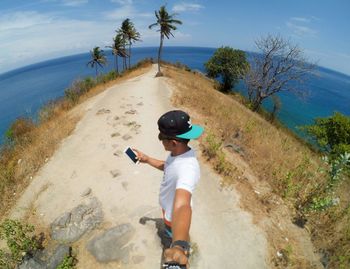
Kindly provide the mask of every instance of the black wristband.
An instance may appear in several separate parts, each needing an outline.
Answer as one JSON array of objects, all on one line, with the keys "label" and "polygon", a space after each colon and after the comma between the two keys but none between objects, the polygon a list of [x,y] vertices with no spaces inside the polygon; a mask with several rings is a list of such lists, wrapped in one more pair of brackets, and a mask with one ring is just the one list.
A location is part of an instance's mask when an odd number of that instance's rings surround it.
[{"label": "black wristband", "polygon": [[172,248],[176,246],[181,247],[181,248],[184,252],[185,255],[188,256],[190,255],[190,243],[186,241],[180,240],[179,240],[172,242],[172,243],[170,247]]}]

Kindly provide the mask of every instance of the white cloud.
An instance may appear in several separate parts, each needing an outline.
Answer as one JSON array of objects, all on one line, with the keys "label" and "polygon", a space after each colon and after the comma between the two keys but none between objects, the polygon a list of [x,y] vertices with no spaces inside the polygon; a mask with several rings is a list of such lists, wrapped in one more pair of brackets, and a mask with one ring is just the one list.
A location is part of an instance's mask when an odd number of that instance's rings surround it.
[{"label": "white cloud", "polygon": [[62,1],[63,5],[68,6],[75,7],[83,5],[88,3],[88,0],[64,0]]},{"label": "white cloud", "polygon": [[199,4],[189,3],[179,3],[181,4],[177,4],[171,9],[175,12],[179,12],[194,11],[199,11],[201,9],[205,7]]},{"label": "white cloud", "polygon": [[319,20],[319,19],[313,16],[309,16],[311,17],[292,17],[286,22],[286,26],[292,31],[295,36],[300,38],[302,37],[309,36],[314,37],[317,35],[318,31],[312,28],[310,25],[313,21]]},{"label": "white cloud", "polygon": [[131,5],[133,2],[133,0],[111,0],[112,3],[117,3],[121,5]]},{"label": "white cloud", "polygon": [[310,18],[298,17],[292,17],[291,19],[292,21],[303,22],[310,22],[311,21]]},{"label": "white cloud", "polygon": [[106,12],[103,14],[105,19],[112,20],[120,20],[128,18],[133,18],[131,19],[140,18],[149,18],[154,16],[154,14],[150,13],[141,13],[136,10],[132,5],[126,5],[119,8],[115,9],[111,11]]},{"label": "white cloud", "polygon": [[[94,21],[74,20],[63,18],[53,17],[35,12],[24,12],[20,13],[16,13],[4,15],[0,17],[0,48],[2,61],[7,62],[6,66],[0,65],[0,72],[1,72],[38,61],[88,51],[95,46],[104,46],[104,42],[111,42],[114,34],[114,26],[106,21]],[[4,23],[9,17],[11,24]]]},{"label": "white cloud", "polygon": [[33,11],[28,11],[24,12],[17,12],[6,14],[0,16],[0,31],[15,30],[33,27],[37,25],[41,25],[50,23],[51,22],[53,18],[47,15],[41,14],[37,12]]},{"label": "white cloud", "polygon": [[[148,30],[148,26],[152,21],[146,17],[149,15],[145,13],[139,13],[134,8],[129,6],[110,14],[110,18],[116,19],[113,23],[102,16],[103,20],[100,15],[97,20],[89,20],[69,19],[61,16],[30,11],[26,12],[13,12],[0,15],[0,41],[1,61],[7,65],[0,64],[0,73],[5,71],[36,62],[63,56],[90,51],[95,46],[100,46],[102,49],[106,45],[111,43],[114,36],[116,27],[122,22],[122,17],[128,16],[132,19],[144,42],[138,44],[151,46],[159,44],[159,32]],[[176,39],[188,38],[187,36],[175,31]]]},{"label": "white cloud", "polygon": [[286,24],[288,28],[290,28],[296,36],[301,37],[309,35],[314,36],[318,33],[317,31],[307,26],[299,25],[289,22],[286,23]]}]

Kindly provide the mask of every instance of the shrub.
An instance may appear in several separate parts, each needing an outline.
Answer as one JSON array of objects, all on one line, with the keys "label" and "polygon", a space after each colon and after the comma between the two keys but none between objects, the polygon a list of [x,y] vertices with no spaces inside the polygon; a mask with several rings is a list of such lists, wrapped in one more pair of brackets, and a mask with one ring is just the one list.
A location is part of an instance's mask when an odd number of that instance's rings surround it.
[{"label": "shrub", "polygon": [[321,148],[323,150],[330,153],[332,156],[337,156],[346,152],[350,152],[350,117],[342,114],[336,111],[333,116],[328,117],[324,118],[315,118],[315,124],[313,125],[301,127],[301,129],[307,132],[317,143]]},{"label": "shrub", "polygon": [[62,262],[58,265],[56,269],[72,269],[76,268],[76,265],[77,261],[75,257],[71,255],[67,256],[66,256]]},{"label": "shrub", "polygon": [[0,264],[6,268],[14,268],[14,265],[20,263],[26,255],[32,256],[35,250],[39,248],[39,243],[33,233],[35,228],[32,225],[24,224],[19,221],[7,219],[2,223],[0,225],[0,239],[5,240],[8,247],[11,253],[7,253],[1,249],[0,256]]},{"label": "shrub", "polygon": [[211,58],[205,64],[205,68],[209,77],[214,78],[222,78],[221,90],[225,92],[229,92],[232,88],[238,81],[246,73],[249,68],[249,64],[246,59],[245,53],[240,50],[236,50],[230,47],[221,47],[216,50]]},{"label": "shrub", "polygon": [[35,128],[35,124],[31,118],[21,117],[20,117],[13,122],[7,131],[6,130],[5,136],[8,141],[12,143],[25,142],[29,142],[30,138],[28,134]]}]

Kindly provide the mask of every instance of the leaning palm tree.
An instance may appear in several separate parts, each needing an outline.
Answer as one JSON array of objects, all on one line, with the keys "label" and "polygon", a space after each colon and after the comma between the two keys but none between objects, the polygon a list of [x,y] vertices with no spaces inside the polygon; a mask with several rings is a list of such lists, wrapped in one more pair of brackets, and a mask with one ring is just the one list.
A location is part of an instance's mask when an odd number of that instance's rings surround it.
[{"label": "leaning palm tree", "polygon": [[119,34],[117,34],[113,40],[114,42],[112,46],[105,46],[112,49],[112,53],[115,57],[115,64],[116,72],[119,73],[118,66],[118,56],[122,58],[124,58],[128,57],[128,55],[125,49],[125,41],[121,35]]},{"label": "leaning palm tree", "polygon": [[140,41],[140,33],[136,31],[136,29],[134,25],[130,20],[129,17],[122,22],[122,25],[118,32],[120,34],[124,37],[124,39],[128,41],[129,49],[129,53],[128,51],[129,57],[128,55],[129,61],[129,69],[131,66],[130,60],[131,56],[131,46],[132,42]]},{"label": "leaning palm tree", "polygon": [[175,25],[176,24],[181,24],[183,23],[179,20],[174,19],[174,18],[176,14],[173,14],[169,15],[164,5],[160,7],[159,11],[155,11],[155,15],[157,19],[157,22],[150,25],[149,24],[149,29],[151,29],[155,26],[159,26],[160,27],[157,31],[161,32],[160,33],[160,44],[158,52],[158,72],[156,76],[162,76],[162,74],[160,70],[160,64],[161,54],[163,45],[164,35],[168,40],[170,37],[170,35],[174,37],[174,36],[171,31],[177,29]]},{"label": "leaning palm tree", "polygon": [[101,51],[99,47],[94,47],[93,50],[90,51],[92,60],[87,63],[87,66],[91,66],[93,69],[95,66],[96,72],[96,78],[98,75],[98,66],[102,67],[103,69],[103,64],[104,66],[107,62],[107,60],[104,54],[104,52],[102,49]]}]

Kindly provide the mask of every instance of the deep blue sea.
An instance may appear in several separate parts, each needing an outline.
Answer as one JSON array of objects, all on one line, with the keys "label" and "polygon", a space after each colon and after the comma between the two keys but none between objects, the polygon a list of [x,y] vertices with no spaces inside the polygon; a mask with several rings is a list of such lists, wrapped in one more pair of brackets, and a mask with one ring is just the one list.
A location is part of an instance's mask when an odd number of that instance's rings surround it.
[{"label": "deep blue sea", "polygon": [[[34,117],[39,109],[50,100],[63,96],[65,90],[76,79],[95,75],[95,70],[85,65],[90,59],[90,52],[59,58],[23,67],[0,75],[0,137],[2,138],[5,132],[16,118],[20,116],[29,116]],[[332,115],[334,111],[338,111],[346,115],[350,115],[350,76],[322,67],[317,67],[317,75],[311,75],[307,85],[309,96],[303,100],[290,93],[280,93],[282,107],[278,114],[280,121],[292,130],[298,133],[297,127],[302,125],[311,124],[316,117],[324,117]],[[182,47],[165,47],[163,53],[163,59],[167,61],[184,63],[191,68],[204,72],[204,64],[213,54],[216,48]],[[147,48],[132,48],[132,65],[143,58],[150,57],[156,59],[158,47],[149,47]],[[102,71],[107,72],[114,68],[114,59],[109,50],[105,52],[108,57],[109,64]],[[244,87],[241,83],[237,87],[244,95]],[[265,106],[268,110],[272,105],[266,102]]]}]

